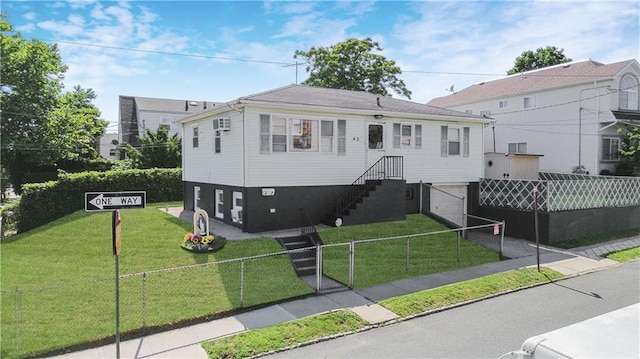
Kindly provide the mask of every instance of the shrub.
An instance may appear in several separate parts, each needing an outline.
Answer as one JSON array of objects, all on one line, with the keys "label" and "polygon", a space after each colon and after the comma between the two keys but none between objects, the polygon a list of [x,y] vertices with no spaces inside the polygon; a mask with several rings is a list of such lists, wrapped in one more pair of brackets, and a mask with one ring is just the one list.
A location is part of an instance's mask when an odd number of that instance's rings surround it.
[{"label": "shrub", "polygon": [[15,215],[15,227],[18,233],[37,227],[76,211],[84,208],[84,192],[106,192],[145,191],[148,203],[182,200],[182,188],[181,169],[150,169],[148,170],[128,170],[104,172],[87,172],[67,174],[60,174],[57,181],[38,183],[25,184]]}]

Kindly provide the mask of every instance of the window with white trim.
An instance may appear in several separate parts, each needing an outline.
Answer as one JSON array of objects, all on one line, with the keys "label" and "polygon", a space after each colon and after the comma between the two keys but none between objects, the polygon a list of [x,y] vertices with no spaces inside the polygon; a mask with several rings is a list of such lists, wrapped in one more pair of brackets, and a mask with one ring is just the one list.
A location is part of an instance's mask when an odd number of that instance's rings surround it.
[{"label": "window with white trim", "polygon": [[417,149],[421,149],[422,147],[422,125],[416,124],[415,127],[415,148]]},{"label": "window with white trim", "polygon": [[321,123],[321,152],[333,152],[334,140],[334,122],[330,121],[323,120]]},{"label": "window with white trim", "polygon": [[393,148],[400,148],[401,146],[401,124],[399,123],[393,123]]},{"label": "window with white trim", "polygon": [[272,118],[272,126],[271,130],[272,136],[272,152],[287,152],[287,135],[286,118]]},{"label": "window with white trim", "polygon": [[634,110],[639,110],[639,100],[638,81],[634,75],[627,74],[622,77],[620,84],[619,105],[619,109]]},{"label": "window with white trim", "polygon": [[616,137],[602,137],[602,161],[620,161],[620,138]]},{"label": "window with white trim", "polygon": [[523,108],[527,109],[528,108],[532,108],[536,107],[536,98],[534,97],[525,97],[523,100]]},{"label": "window with white trim", "polygon": [[441,126],[441,157],[464,155],[462,156],[469,157],[469,135],[470,127],[459,127]]},{"label": "window with white trim", "polygon": [[270,139],[271,135],[270,134],[270,115],[266,114],[260,114],[260,153],[270,153],[271,142]]},{"label": "window with white trim", "polygon": [[346,120],[339,120],[337,121],[338,129],[338,146],[337,151],[339,155],[345,155],[346,153]]},{"label": "window with white trim", "polygon": [[[421,125],[415,125],[415,139],[414,136],[414,125],[409,123],[393,123],[393,148],[408,148],[412,147],[417,148],[421,148]],[[418,147],[418,137],[420,141],[420,145]],[[418,136],[418,128],[420,128],[420,133]]]},{"label": "window with white trim", "polygon": [[463,157],[469,157],[469,146],[470,128],[468,127],[463,127]]},{"label": "window with white trim", "polygon": [[508,153],[513,154],[526,154],[527,152],[527,142],[510,142],[512,143],[508,143]]},{"label": "window with white trim", "polygon": [[502,101],[499,101],[499,108],[506,108],[508,105],[508,101],[506,100]]},{"label": "window with white trim", "polygon": [[489,116],[491,115],[491,111],[489,110],[483,110],[481,111],[480,112],[480,116]]},{"label": "window with white trim", "polygon": [[[274,115],[260,114],[260,153],[283,152],[312,152],[335,153],[342,154],[346,153],[346,120],[320,120],[316,119],[294,118]],[[336,121],[337,123],[337,147],[336,144]]]},{"label": "window with white trim", "polygon": [[411,147],[412,143],[412,125],[410,124],[402,124],[401,127],[401,146],[404,147]]},{"label": "window with white trim", "polygon": [[198,126],[194,126],[193,129],[192,140],[193,148],[198,148],[199,140],[199,135]]},{"label": "window with white trim", "polygon": [[220,218],[223,219],[224,217],[224,191],[220,189],[216,189],[215,192],[215,214],[216,218]]},{"label": "window with white trim", "polygon": [[221,151],[221,132],[222,132],[219,128],[219,122],[217,119],[213,121],[214,137],[214,153],[220,153]]}]

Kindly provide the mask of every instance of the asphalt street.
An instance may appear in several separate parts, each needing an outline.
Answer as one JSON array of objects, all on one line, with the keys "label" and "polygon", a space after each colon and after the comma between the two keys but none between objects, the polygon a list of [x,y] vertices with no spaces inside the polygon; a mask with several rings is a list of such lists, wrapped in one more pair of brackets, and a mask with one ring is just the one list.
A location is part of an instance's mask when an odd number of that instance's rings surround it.
[{"label": "asphalt street", "polygon": [[636,303],[640,300],[640,260],[611,268],[493,298],[403,322],[271,355],[268,359],[285,358],[495,358],[519,348],[523,341],[529,337],[562,327]]}]

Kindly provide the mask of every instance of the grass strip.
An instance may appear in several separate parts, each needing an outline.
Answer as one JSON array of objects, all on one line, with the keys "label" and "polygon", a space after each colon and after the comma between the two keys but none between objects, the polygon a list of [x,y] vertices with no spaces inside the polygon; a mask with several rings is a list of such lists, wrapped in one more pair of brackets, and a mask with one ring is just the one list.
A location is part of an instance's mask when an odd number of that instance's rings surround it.
[{"label": "grass strip", "polygon": [[[253,330],[202,344],[210,359],[219,358],[244,358],[266,353],[276,350],[290,347],[327,337],[340,333],[350,332],[367,327],[368,323],[351,311],[342,310],[316,316],[304,318],[270,327]],[[543,267],[540,274],[535,268],[526,268],[497,274],[433,289],[384,300],[378,303],[402,317],[406,317],[423,313],[427,311],[437,309],[507,291],[528,287],[535,284],[544,283],[564,277],[559,273]]]},{"label": "grass strip", "polygon": [[406,317],[468,301],[491,295],[527,287],[536,284],[548,282],[564,277],[559,273],[543,267],[540,274],[536,268],[527,268],[495,274],[480,278],[402,296],[383,300],[379,304],[402,317]]},{"label": "grass strip", "polygon": [[640,247],[637,247],[629,249],[620,251],[608,254],[606,257],[609,259],[614,260],[620,262],[628,262],[633,260],[640,259]]},{"label": "grass strip", "polygon": [[280,349],[342,333],[353,331],[366,326],[368,323],[353,312],[346,310],[339,310],[280,324],[269,327],[257,329],[214,341],[203,343],[203,347],[208,354],[209,358],[244,358]]}]

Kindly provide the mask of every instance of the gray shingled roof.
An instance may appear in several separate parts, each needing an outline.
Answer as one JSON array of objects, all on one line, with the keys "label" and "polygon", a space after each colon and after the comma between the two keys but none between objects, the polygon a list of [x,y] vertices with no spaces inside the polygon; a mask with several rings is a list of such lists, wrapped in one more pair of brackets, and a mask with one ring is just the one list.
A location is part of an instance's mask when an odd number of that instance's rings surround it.
[{"label": "gray shingled roof", "polygon": [[267,103],[276,105],[281,104],[299,106],[308,106],[324,108],[328,110],[337,109],[367,111],[373,114],[400,113],[423,115],[444,116],[473,119],[477,120],[483,117],[437,107],[395,98],[382,96],[362,91],[354,91],[298,85],[290,85],[240,98],[236,102],[243,104]]},{"label": "gray shingled roof", "polygon": [[504,78],[475,84],[451,95],[432,99],[428,104],[434,106],[447,107],[491,99],[505,97],[575,84],[591,82],[598,80],[609,79],[616,75],[627,66],[636,60],[628,60],[610,64],[603,64],[587,59],[531,71],[520,74],[511,75]]},{"label": "gray shingled roof", "polygon": [[[138,97],[134,97],[136,102],[137,109],[143,111],[176,113],[191,114],[203,111],[206,103],[206,109],[214,108],[213,107],[221,104],[216,102],[206,101],[182,100],[154,98]],[[196,106],[191,105],[187,106],[185,105],[192,102],[198,103]],[[186,112],[185,107],[189,108]]]}]

